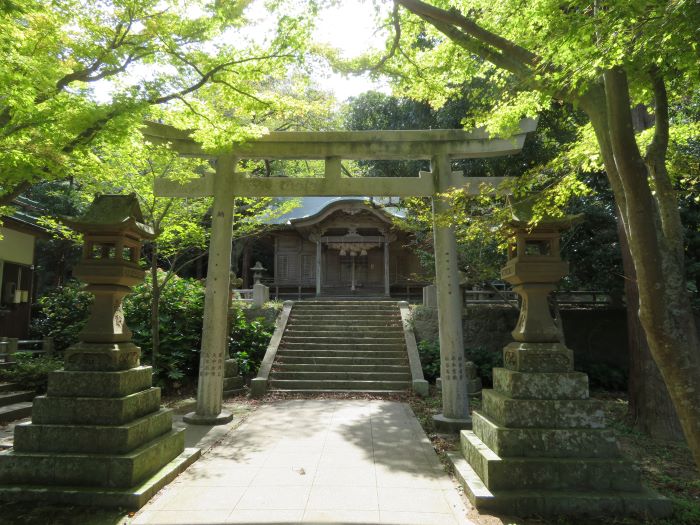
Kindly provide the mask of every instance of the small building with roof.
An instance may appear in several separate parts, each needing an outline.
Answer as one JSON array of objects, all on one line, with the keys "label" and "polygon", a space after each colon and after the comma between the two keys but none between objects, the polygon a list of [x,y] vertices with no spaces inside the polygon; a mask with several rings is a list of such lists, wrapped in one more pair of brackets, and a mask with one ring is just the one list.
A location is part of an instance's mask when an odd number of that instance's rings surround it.
[{"label": "small building with roof", "polygon": [[384,296],[405,297],[419,294],[426,281],[417,255],[410,247],[410,234],[397,227],[394,220],[403,214],[386,199],[378,201],[359,197],[306,197],[298,199],[300,205],[287,213],[268,221],[272,228],[270,234],[257,242],[271,244],[274,265],[269,283],[273,297],[332,296]]},{"label": "small building with roof", "polygon": [[44,238],[48,236],[47,230],[37,223],[37,218],[41,211],[37,203],[24,197],[18,197],[12,202],[15,209],[14,214],[2,216],[0,228],[0,337],[7,337],[25,339],[28,335],[31,316],[31,307],[35,285],[35,260],[36,242],[38,238]]}]

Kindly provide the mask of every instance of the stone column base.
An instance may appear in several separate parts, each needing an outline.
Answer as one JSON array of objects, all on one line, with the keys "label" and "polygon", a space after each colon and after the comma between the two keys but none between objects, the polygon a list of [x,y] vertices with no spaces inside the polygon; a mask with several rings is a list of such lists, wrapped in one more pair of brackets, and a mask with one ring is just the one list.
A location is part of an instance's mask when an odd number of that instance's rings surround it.
[{"label": "stone column base", "polygon": [[221,411],[219,414],[211,416],[207,415],[199,415],[195,412],[191,412],[183,416],[183,421],[189,424],[198,425],[204,425],[209,426],[226,424],[232,421],[233,415],[226,411]]},{"label": "stone column base", "polygon": [[472,428],[472,420],[470,416],[464,419],[449,418],[441,414],[433,415],[433,421],[437,430],[441,432],[452,433],[458,433],[462,430]]}]

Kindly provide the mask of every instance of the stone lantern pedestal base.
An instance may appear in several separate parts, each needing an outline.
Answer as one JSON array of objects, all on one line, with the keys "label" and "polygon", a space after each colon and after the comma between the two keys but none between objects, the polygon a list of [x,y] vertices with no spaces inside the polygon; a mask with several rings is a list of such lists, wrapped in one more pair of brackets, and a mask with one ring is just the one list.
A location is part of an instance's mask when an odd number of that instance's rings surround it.
[{"label": "stone lantern pedestal base", "polygon": [[[172,411],[160,407],[160,389],[152,387],[151,367],[138,366],[130,369],[115,371],[63,370],[50,373],[47,395],[35,398],[31,423],[18,425],[15,429],[14,449],[0,453],[0,499],[22,499],[86,505],[121,506],[137,510],[158,490],[199,457],[199,449],[184,449],[184,430],[172,430]],[[82,362],[77,368],[88,368],[88,363]]]},{"label": "stone lantern pedestal base", "polygon": [[612,432],[605,428],[603,408],[599,402],[589,399],[587,374],[573,371],[571,351],[561,344],[545,343],[512,343],[504,349],[505,368],[493,369],[493,390],[483,390],[482,411],[472,413],[473,431],[461,431],[461,454],[451,455],[457,474],[464,486],[468,497],[479,510],[520,515],[630,515],[663,517],[671,514],[671,501],[641,486],[639,472],[632,463],[622,457]]}]

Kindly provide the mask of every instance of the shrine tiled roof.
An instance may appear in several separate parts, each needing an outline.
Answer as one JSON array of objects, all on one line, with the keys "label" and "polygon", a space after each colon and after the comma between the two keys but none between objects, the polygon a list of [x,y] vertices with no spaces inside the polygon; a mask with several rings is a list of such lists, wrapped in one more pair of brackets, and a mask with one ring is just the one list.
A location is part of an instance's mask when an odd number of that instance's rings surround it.
[{"label": "shrine tiled roof", "polygon": [[[285,201],[293,200],[298,202],[298,206],[283,215],[272,217],[265,221],[267,224],[282,225],[291,225],[294,220],[311,217],[320,213],[329,206],[341,202],[370,202],[370,197],[299,197],[297,198],[282,199]],[[385,212],[396,217],[405,217],[403,211],[396,207],[391,205],[395,200],[388,198],[374,198],[373,203],[381,205]]]}]

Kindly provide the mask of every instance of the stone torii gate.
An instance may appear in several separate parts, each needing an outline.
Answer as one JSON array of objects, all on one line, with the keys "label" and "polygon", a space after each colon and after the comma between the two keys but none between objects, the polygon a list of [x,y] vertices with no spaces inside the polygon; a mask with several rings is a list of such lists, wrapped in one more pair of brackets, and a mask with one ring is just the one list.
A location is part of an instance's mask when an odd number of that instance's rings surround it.
[{"label": "stone torii gate", "polygon": [[[143,133],[149,141],[168,144],[182,155],[216,158],[216,172],[185,184],[164,180],[156,181],[155,194],[162,197],[214,197],[196,411],[185,417],[187,422],[197,424],[216,424],[228,422],[232,416],[222,410],[223,370],[227,352],[226,341],[232,234],[232,214],[235,197],[368,196],[427,196],[433,198],[434,242],[442,386],[442,413],[434,417],[437,427],[454,430],[470,426],[461,316],[462,308],[454,228],[442,225],[435,218],[449,212],[449,204],[440,194],[459,187],[473,194],[479,193],[482,184],[495,187],[506,179],[499,177],[464,177],[462,173],[451,171],[451,160],[503,156],[520,152],[527,133],[535,130],[536,120],[523,119],[517,134],[507,139],[493,139],[483,130],[359,131],[325,132],[274,132],[253,141],[233,145],[228,153],[210,155],[184,131],[163,124],[149,123]],[[307,178],[266,177],[256,178],[235,171],[238,159],[297,160],[325,160],[325,177]],[[419,177],[341,177],[341,164],[342,160],[431,160],[431,172],[419,172]]]}]

